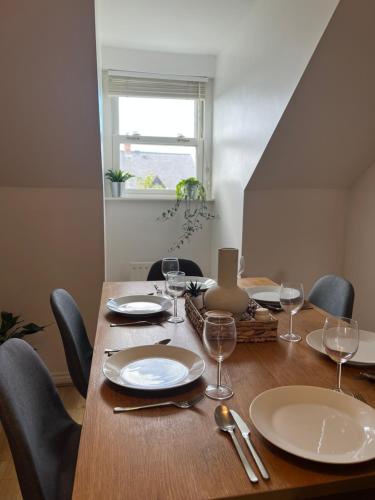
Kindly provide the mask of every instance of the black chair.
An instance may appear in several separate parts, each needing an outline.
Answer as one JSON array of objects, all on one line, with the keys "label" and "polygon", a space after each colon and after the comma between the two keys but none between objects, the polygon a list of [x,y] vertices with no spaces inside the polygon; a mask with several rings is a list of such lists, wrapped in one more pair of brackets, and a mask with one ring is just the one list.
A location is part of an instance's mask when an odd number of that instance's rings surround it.
[{"label": "black chair", "polygon": [[66,500],[71,499],[81,428],[67,413],[52,381],[47,369],[35,351],[22,339],[10,339],[0,346],[0,415],[13,457],[22,494],[24,500]]},{"label": "black chair", "polygon": [[352,314],[354,299],[354,288],[352,284],[344,278],[334,275],[327,275],[318,279],[313,286],[308,296],[308,301],[320,308],[335,316],[342,316],[348,318],[352,318]]},{"label": "black chair", "polygon": [[55,289],[52,293],[50,299],[51,307],[55,317],[62,339],[69,371],[70,375],[75,386],[82,396],[86,397],[87,393],[93,349],[89,341],[83,320],[77,305],[71,295],[65,289]]},{"label": "black chair", "polygon": [[[203,274],[199,266],[194,262],[190,260],[184,259],[179,259],[179,270],[184,272],[188,276],[196,276],[203,277]],[[147,281],[159,281],[165,279],[163,274],[161,270],[162,264],[162,260],[154,262],[151,267],[148,274]]]}]

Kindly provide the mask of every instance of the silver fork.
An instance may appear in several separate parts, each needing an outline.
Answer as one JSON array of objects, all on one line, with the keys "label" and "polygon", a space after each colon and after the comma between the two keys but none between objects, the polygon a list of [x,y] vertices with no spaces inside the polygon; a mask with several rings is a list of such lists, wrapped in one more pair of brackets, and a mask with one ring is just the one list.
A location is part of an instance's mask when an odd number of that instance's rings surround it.
[{"label": "silver fork", "polygon": [[366,400],[362,395],[363,394],[359,393],[355,392],[356,393],[353,393],[354,398],[355,398],[360,401],[366,404],[368,404]]},{"label": "silver fork", "polygon": [[114,413],[118,413],[123,412],[142,409],[159,407],[168,406],[173,406],[184,409],[187,409],[192,407],[204,398],[204,394],[200,394],[200,395],[190,400],[180,401],[178,402],[174,401],[170,401],[162,402],[151,404],[139,406],[127,407],[114,407],[113,410]]}]

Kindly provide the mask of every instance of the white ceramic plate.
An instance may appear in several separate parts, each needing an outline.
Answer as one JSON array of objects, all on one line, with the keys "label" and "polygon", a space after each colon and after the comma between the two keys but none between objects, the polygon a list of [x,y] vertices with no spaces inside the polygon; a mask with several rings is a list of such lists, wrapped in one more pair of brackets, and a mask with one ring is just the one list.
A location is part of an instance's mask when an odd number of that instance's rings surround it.
[{"label": "white ceramic plate", "polygon": [[111,299],[107,303],[108,309],[112,311],[126,316],[130,316],[134,317],[139,316],[148,316],[166,311],[172,306],[171,300],[164,296],[138,295],[134,295]]},{"label": "white ceramic plate", "polygon": [[[361,330],[360,329],[359,334],[360,338],[359,347],[357,352],[353,358],[344,364],[358,365],[356,366],[365,365],[375,365],[375,333],[367,331]],[[306,341],[309,346],[323,354],[326,354],[324,349],[322,340],[323,334],[323,329],[313,331],[306,336]]]},{"label": "white ceramic plate", "polygon": [[203,373],[205,369],[205,363],[198,355],[189,350],[178,347],[165,345],[146,345],[127,349],[119,352],[106,359],[103,366],[104,375],[111,381],[116,384],[127,388],[154,391],[162,390],[179,387],[190,383],[199,378]]},{"label": "white ceramic plate", "polygon": [[197,282],[201,284],[201,290],[206,290],[211,287],[216,285],[216,281],[210,278],[205,277],[191,276],[187,276],[186,279],[186,287],[187,285],[188,287],[191,282]]},{"label": "white ceramic plate", "polygon": [[265,438],[278,447],[297,456],[319,462],[338,464],[346,464],[363,462],[375,458],[375,410],[368,405],[354,398],[329,389],[307,386],[285,386],[265,391],[254,399],[250,407],[250,417],[255,427]]},{"label": "white ceramic plate", "polygon": [[266,302],[271,303],[280,304],[280,286],[257,286],[255,287],[247,288],[246,291],[248,293],[249,297],[259,302]]}]

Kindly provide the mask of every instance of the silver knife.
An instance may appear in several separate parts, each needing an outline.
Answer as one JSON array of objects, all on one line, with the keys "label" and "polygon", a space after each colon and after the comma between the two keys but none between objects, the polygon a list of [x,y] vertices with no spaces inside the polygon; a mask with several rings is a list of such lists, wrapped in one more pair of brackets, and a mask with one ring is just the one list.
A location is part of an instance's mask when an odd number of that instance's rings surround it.
[{"label": "silver knife", "polygon": [[372,381],[375,381],[375,374],[368,372],[360,372],[360,376],[361,376],[368,379]]},{"label": "silver knife", "polygon": [[244,421],[237,412],[231,409],[230,411],[244,439],[260,472],[264,479],[269,479],[270,477],[262,461],[254,447],[250,439],[250,429]]}]

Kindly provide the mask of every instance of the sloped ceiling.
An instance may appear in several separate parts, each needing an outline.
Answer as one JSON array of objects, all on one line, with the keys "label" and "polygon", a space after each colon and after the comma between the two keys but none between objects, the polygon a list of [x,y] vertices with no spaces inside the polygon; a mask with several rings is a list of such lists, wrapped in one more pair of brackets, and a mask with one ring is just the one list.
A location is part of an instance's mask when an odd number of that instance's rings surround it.
[{"label": "sloped ceiling", "polygon": [[13,187],[77,187],[100,188],[102,180],[100,160],[100,140],[99,133],[94,14],[94,2],[90,0],[55,2],[40,0],[22,3],[22,7],[12,0],[2,0],[0,20],[0,58],[1,62],[0,91],[0,186]]},{"label": "sloped ceiling", "polygon": [[374,0],[341,0],[271,139],[248,185],[248,189],[309,188],[344,188],[350,186],[354,181],[375,159],[375,33],[374,29],[375,5]]}]

